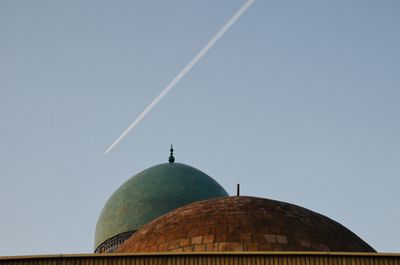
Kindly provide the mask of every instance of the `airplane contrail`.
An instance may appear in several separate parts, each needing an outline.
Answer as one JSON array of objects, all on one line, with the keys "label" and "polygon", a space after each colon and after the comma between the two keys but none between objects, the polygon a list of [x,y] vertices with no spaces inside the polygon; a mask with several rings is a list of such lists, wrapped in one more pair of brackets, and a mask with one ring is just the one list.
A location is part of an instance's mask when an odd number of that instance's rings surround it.
[{"label": "airplane contrail", "polygon": [[209,41],[196,55],[183,69],[146,108],[123,132],[115,141],[104,153],[105,155],[114,148],[134,127],[150,112],[153,107],[157,105],[160,100],[185,76],[198,61],[202,58],[225,33],[256,0],[247,0],[241,7],[226,23]]}]

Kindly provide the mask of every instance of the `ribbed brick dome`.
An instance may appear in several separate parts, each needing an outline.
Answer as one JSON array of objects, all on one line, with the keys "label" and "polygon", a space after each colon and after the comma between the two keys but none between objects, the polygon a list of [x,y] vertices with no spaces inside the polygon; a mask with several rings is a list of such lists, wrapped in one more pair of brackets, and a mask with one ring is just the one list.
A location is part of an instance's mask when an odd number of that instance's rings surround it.
[{"label": "ribbed brick dome", "polygon": [[120,246],[115,252],[124,252],[203,251],[323,251],[346,252],[376,252],[373,248],[345,227],[327,217],[298,206],[282,202],[260,198],[239,196],[241,197],[227,197],[207,200],[193,203],[170,212],[145,225]]}]

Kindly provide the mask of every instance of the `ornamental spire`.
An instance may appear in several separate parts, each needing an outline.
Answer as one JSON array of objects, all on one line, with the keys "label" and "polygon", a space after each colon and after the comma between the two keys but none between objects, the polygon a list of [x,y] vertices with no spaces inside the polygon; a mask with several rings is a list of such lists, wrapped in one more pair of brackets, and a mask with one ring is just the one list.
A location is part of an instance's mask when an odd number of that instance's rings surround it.
[{"label": "ornamental spire", "polygon": [[169,161],[168,159],[169,163],[174,163],[175,159],[173,155],[174,149],[173,150],[173,145],[171,144],[170,152]]}]

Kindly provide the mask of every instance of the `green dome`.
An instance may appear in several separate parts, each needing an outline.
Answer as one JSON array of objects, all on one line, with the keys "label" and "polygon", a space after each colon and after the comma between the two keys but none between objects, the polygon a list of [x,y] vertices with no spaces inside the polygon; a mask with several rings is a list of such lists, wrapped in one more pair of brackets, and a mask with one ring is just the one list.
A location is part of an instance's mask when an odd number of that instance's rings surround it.
[{"label": "green dome", "polygon": [[212,178],[199,170],[187,165],[176,163],[167,163],[154,166],[137,174],[128,180],[114,192],[105,205],[101,213],[96,226],[95,239],[95,249],[97,249],[102,243],[111,238],[124,233],[138,230],[145,224],[162,215],[170,211],[190,203],[211,198],[218,197],[228,196],[227,192]]}]

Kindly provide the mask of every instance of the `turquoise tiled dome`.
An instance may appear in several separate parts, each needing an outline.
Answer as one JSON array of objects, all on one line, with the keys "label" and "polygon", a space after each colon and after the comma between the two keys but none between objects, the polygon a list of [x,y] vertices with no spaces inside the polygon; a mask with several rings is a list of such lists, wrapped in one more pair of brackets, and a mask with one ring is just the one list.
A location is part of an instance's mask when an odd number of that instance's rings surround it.
[{"label": "turquoise tiled dome", "polygon": [[187,165],[178,163],[167,163],[158,165],[152,167],[139,173],[128,180],[114,192],[105,205],[101,213],[97,223],[95,237],[95,250],[104,242],[119,235],[138,230],[145,224],[162,215],[170,211],[190,203],[216,197],[228,196],[228,192],[211,177],[199,170]]}]

